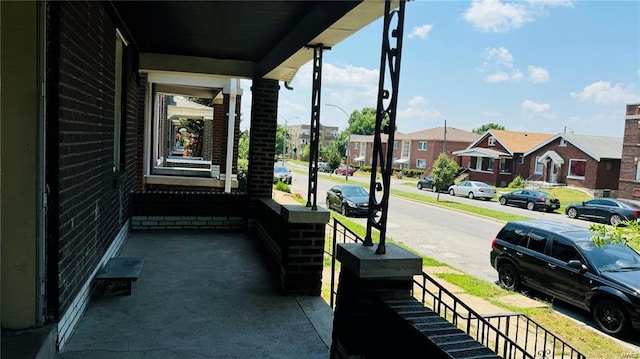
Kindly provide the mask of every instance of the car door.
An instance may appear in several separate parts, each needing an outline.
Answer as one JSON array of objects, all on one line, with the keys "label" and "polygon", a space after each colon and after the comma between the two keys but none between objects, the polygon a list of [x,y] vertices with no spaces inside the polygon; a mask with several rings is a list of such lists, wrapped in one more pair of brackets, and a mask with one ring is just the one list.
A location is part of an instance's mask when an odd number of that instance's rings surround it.
[{"label": "car door", "polygon": [[544,273],[548,259],[545,251],[548,243],[549,234],[533,228],[529,233],[527,240],[523,243],[524,245],[517,248],[516,255],[519,259],[522,282],[526,285],[544,292]]},{"label": "car door", "polygon": [[470,185],[471,184],[467,181],[462,181],[457,187],[456,185],[455,194],[457,196],[464,196],[462,197],[467,196]]},{"label": "car door", "polygon": [[526,202],[526,195],[527,191],[523,190],[519,190],[514,192],[513,191],[513,196],[511,202],[515,205],[519,206],[523,206]]},{"label": "car door", "polygon": [[579,307],[584,308],[585,304],[586,295],[590,289],[590,279],[586,277],[586,272],[568,266],[569,260],[578,260],[586,265],[586,261],[572,244],[562,239],[558,236],[554,236],[549,247],[549,254],[544,273],[544,286],[550,295],[563,301]]},{"label": "car door", "polygon": [[584,206],[581,210],[581,214],[585,217],[592,219],[597,219],[602,217],[602,210],[603,212],[602,203],[602,199],[593,199],[584,202]]},{"label": "car door", "polygon": [[329,203],[331,207],[331,208],[335,208],[339,209],[341,205],[342,199],[341,201],[342,193],[340,187],[336,186],[333,186],[328,192]]}]

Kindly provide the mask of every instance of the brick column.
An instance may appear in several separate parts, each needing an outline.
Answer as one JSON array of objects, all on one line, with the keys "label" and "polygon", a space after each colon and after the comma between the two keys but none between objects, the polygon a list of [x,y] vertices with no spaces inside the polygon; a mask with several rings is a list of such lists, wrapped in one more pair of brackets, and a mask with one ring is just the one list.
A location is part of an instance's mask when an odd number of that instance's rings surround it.
[{"label": "brick column", "polygon": [[276,137],[278,97],[279,85],[277,80],[254,79],[251,89],[252,93],[251,119],[250,134],[249,162],[247,184],[247,190],[253,202],[259,198],[272,198],[273,172]]},{"label": "brick column", "polygon": [[[366,247],[359,243],[340,243],[337,248],[336,255],[337,260],[341,262],[341,267],[334,319],[332,340],[331,357],[336,359],[347,358],[360,355],[364,357],[376,357],[375,351],[384,345],[380,344],[372,345],[386,339],[375,336],[382,334],[372,332],[372,328],[378,327],[378,323],[381,319],[380,306],[375,303],[378,298],[411,298],[412,277],[422,272],[422,259],[418,256],[407,251],[393,244],[386,243],[386,254],[382,255],[375,254],[376,246]],[[393,342],[387,345],[394,346]]]}]

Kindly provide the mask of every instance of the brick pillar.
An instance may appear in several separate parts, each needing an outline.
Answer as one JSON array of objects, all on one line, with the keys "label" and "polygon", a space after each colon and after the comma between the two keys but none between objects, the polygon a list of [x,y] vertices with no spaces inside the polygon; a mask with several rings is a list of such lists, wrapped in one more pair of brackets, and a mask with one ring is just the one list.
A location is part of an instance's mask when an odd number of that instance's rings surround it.
[{"label": "brick pillar", "polygon": [[222,163],[224,159],[225,148],[226,144],[226,113],[224,103],[213,103],[214,111],[212,123],[212,165],[220,165],[221,171],[224,171],[224,167],[222,167]]},{"label": "brick pillar", "polygon": [[254,79],[251,89],[252,93],[250,136],[249,161],[247,184],[247,190],[253,203],[258,198],[272,198],[273,175],[273,171],[275,151],[279,85],[277,80]]},{"label": "brick pillar", "polygon": [[[333,328],[331,355],[333,359],[349,358],[353,356],[376,357],[376,353],[371,352],[385,346],[377,342],[384,339],[376,338],[377,333],[372,333],[372,328],[376,328],[381,315],[380,306],[375,303],[378,298],[397,298],[404,299],[411,298],[412,277],[422,272],[422,261],[420,257],[405,250],[394,244],[386,243],[386,254],[382,255],[375,254],[376,246],[366,247],[359,243],[340,243],[337,248],[336,257],[341,264]],[[393,346],[394,342],[387,345]]]},{"label": "brick pillar", "polygon": [[640,104],[628,104],[626,108],[625,124],[623,142],[622,154],[619,179],[618,194],[619,197],[636,200],[640,200],[640,184],[636,179],[636,174],[637,166],[640,160]]}]

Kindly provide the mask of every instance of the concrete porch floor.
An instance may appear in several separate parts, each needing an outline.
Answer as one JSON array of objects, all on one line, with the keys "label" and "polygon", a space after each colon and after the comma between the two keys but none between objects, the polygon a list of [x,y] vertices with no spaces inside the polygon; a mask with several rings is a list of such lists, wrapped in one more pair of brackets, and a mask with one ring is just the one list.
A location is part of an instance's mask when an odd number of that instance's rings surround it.
[{"label": "concrete porch floor", "polygon": [[119,256],[144,256],[145,262],[138,281],[134,282],[131,296],[93,297],[67,345],[57,354],[60,359],[99,359],[180,358],[184,359],[219,358],[329,358],[333,311],[321,297],[297,297],[280,295],[277,279],[268,270],[267,260],[256,238],[243,233],[230,233],[188,230],[170,231],[133,231]]}]

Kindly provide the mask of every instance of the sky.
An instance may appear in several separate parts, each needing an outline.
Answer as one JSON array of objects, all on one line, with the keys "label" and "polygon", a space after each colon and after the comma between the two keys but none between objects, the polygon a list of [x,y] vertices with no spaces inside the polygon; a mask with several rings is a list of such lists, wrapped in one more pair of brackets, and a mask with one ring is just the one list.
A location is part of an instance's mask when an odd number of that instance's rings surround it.
[{"label": "sky", "polygon": [[[498,123],[508,130],[551,133],[572,132],[578,134],[623,137],[626,104],[640,103],[640,1],[585,1],[547,0],[509,2],[494,0],[456,1],[437,1],[415,0],[406,3],[396,123],[399,132],[408,133],[446,125],[469,131],[486,123]],[[328,126],[338,126],[341,132],[347,127],[348,114],[366,107],[376,108],[377,101],[383,24],[380,18],[323,54],[320,124]],[[302,66],[291,83],[293,90],[288,90],[280,83],[278,124],[311,124],[312,61]],[[250,81],[242,80],[243,94],[241,111],[246,119],[250,113]],[[249,127],[249,120],[241,122],[242,129]]]}]

